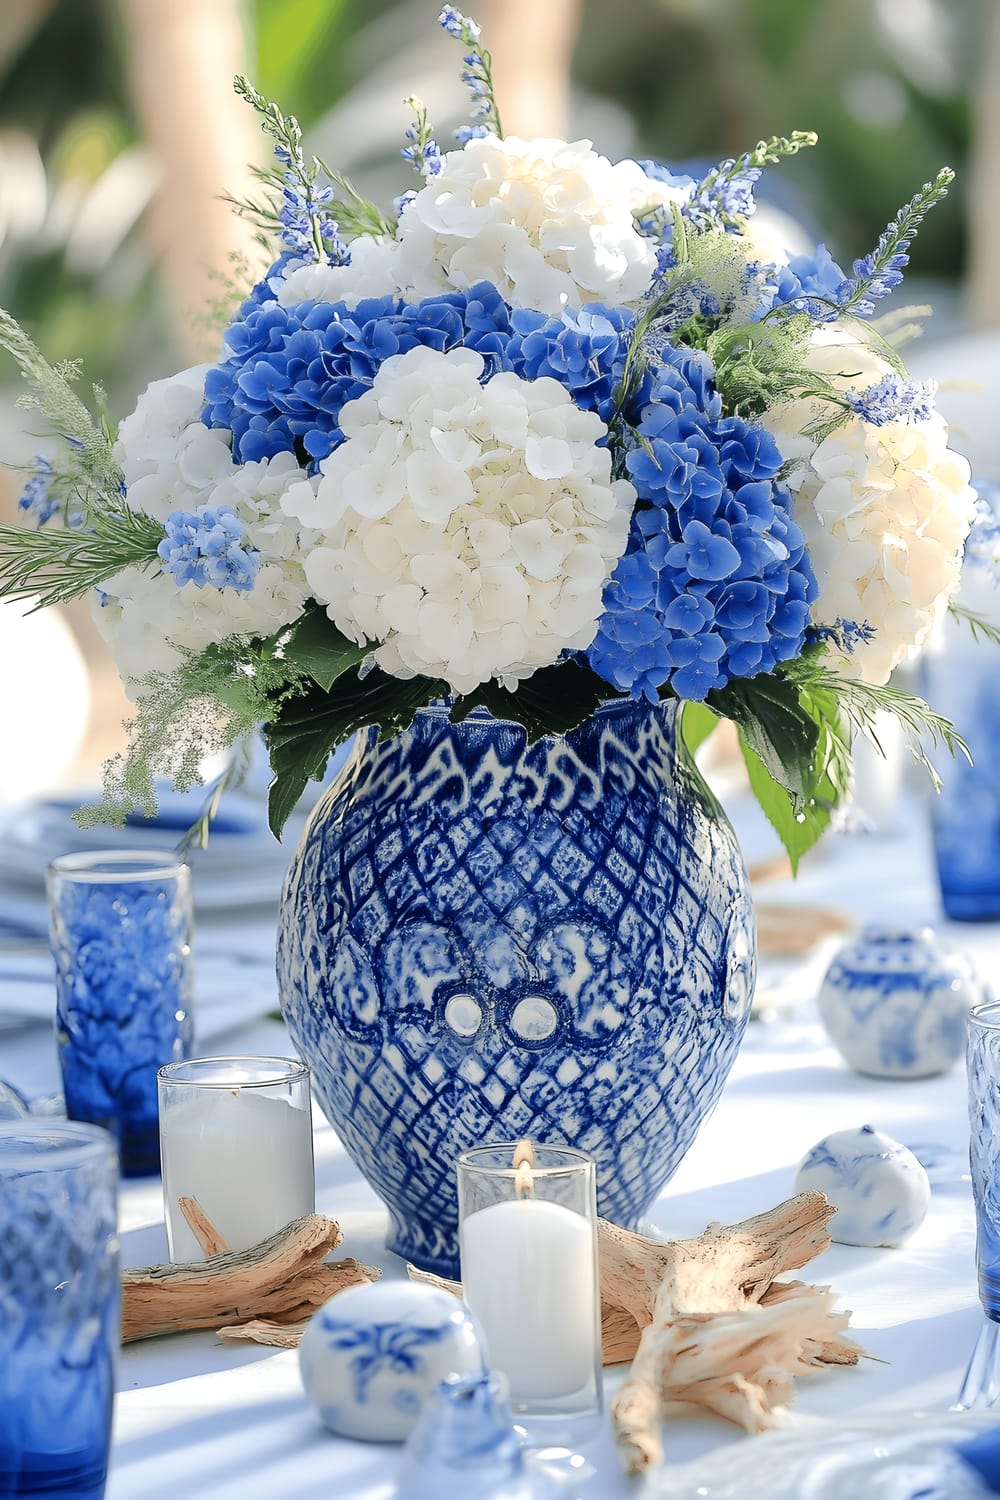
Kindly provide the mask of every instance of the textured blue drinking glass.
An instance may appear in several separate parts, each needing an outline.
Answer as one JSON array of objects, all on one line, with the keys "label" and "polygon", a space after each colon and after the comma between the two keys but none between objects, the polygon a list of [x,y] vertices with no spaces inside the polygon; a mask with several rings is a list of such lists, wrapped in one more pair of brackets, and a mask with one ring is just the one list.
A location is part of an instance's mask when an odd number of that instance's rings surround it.
[{"label": "textured blue drinking glass", "polygon": [[162,1065],[188,1058],[192,1049],[191,998],[192,994],[190,873],[187,866],[159,853],[97,853],[70,854],[54,861],[48,871],[50,934],[57,975],[57,1033],[67,1116],[105,1126],[117,1139],[125,1177],[159,1172],[157,1072]]},{"label": "textured blue drinking glass", "polygon": [[113,1404],[115,1359],[120,1336],[120,1286],[116,1224],[117,1154],[113,1137],[99,1127],[74,1121],[12,1121],[0,1124],[0,1496],[19,1500],[44,1496],[52,1500],[100,1500],[105,1490]]},{"label": "textured blue drinking glass", "polygon": [[[1000,682],[995,645],[974,635],[966,623],[949,616],[940,621],[931,649],[922,657],[923,685],[928,702],[952,721],[970,748],[973,764],[960,754],[938,757],[941,793],[930,800],[933,836],[943,909],[954,920],[980,921],[1000,919],[1000,780],[997,773],[997,747],[1000,742]],[[978,480],[979,509],[966,545],[958,602],[993,623],[1000,622],[1000,568],[1000,486],[992,480]]]},{"label": "textured blue drinking glass", "polygon": [[970,1129],[970,1162],[977,1227],[976,1257],[979,1293],[986,1319],[976,1342],[957,1401],[960,1409],[994,1408],[1000,1405],[1000,1002],[993,1001],[973,1008],[969,1018],[967,1053]]}]

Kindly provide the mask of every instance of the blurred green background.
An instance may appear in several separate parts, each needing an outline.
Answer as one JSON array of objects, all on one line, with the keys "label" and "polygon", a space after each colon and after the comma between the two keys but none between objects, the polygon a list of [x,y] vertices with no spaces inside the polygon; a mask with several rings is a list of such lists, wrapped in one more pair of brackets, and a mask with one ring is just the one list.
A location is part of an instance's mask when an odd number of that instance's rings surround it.
[{"label": "blurred green background", "polygon": [[[943,162],[965,168],[976,137],[976,74],[987,48],[987,0],[587,0],[567,7],[572,28],[568,131],[593,136],[606,153],[648,155],[675,162],[737,153],[762,135],[808,126],[821,132],[821,148],[783,167],[776,194],[847,259],[867,250],[896,208]],[[193,56],[199,48],[196,0],[6,0],[0,15],[0,301],[30,326],[48,355],[84,357],[88,373],[106,382],[116,411],[127,410],[139,382],[184,363],[199,309],[181,306],[162,275],[164,248],[147,231],[162,169],[143,132],[142,81],[135,71],[136,37],[169,11],[190,11]],[[217,13],[231,9],[240,27],[245,66],[260,88],[295,113],[328,153],[372,190],[389,195],[406,185],[406,170],[394,152],[408,115],[400,100],[416,83],[444,140],[463,114],[459,49],[435,26],[439,0],[201,0]],[[966,175],[947,204],[931,218],[918,244],[916,274],[957,285],[967,261]],[[512,0],[488,0],[477,9],[489,39],[517,19]],[[156,110],[186,121],[189,107],[183,74]],[[503,45],[507,69],[530,59],[536,42],[530,32]],[[230,70],[219,56],[217,91],[228,96]]]}]

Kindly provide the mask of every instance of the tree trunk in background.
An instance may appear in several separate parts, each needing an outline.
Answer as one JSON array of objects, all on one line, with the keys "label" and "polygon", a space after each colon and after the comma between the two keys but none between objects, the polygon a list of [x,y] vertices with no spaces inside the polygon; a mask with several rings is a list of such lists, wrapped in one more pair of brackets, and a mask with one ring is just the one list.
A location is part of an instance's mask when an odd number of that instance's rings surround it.
[{"label": "tree trunk in background", "polygon": [[973,144],[968,172],[967,203],[968,238],[967,309],[969,327],[976,330],[1000,327],[1000,272],[998,266],[997,246],[1000,241],[1000,89],[996,86],[1000,72],[1000,3],[987,5],[981,46],[980,69],[975,99]]},{"label": "tree trunk in background", "polygon": [[479,12],[486,42],[492,55],[498,107],[505,133],[524,137],[552,136],[565,138],[568,129],[571,62],[581,20],[582,0],[493,0]]},{"label": "tree trunk in background", "polygon": [[246,255],[256,270],[261,257],[250,223],[239,218],[222,199],[223,192],[245,197],[254,187],[247,164],[263,157],[263,138],[252,110],[232,93],[232,76],[248,70],[241,0],[117,0],[129,34],[128,56],[130,83],[137,116],[148,145],[162,168],[163,178],[149,221],[172,314],[176,338],[184,354],[192,360],[215,356],[219,335],[199,321],[221,288],[210,272],[229,273],[232,254]]}]

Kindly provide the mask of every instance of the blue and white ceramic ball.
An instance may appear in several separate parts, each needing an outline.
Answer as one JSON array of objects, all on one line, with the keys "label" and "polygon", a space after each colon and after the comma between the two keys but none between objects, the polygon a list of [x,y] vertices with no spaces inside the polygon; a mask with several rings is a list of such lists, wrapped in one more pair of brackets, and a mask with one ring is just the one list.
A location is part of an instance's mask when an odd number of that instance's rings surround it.
[{"label": "blue and white ceramic ball", "polygon": [[867,1076],[902,1079],[927,1077],[947,1071],[964,1052],[968,1010],[982,999],[982,987],[970,963],[962,955],[945,952],[931,929],[903,930],[871,926],[839,950],[825,976],[818,1000],[822,1020],[830,1037],[850,1067]]},{"label": "blue and white ceramic ball", "polygon": [[318,1309],[305,1329],[299,1347],[300,1370],[308,1398],[326,1426],[344,1437],[374,1441],[404,1441],[409,1435],[428,1397],[441,1381],[452,1375],[480,1375],[485,1369],[480,1331],[466,1307],[453,1295],[427,1285],[405,1281],[385,1280],[346,1289]]},{"label": "blue and white ceramic ball", "polygon": [[927,1173],[915,1155],[905,1146],[868,1125],[832,1133],[813,1146],[800,1163],[795,1178],[796,1192],[822,1191],[837,1211],[830,1227],[831,1237],[841,1244],[871,1247],[890,1247],[898,1245],[921,1227],[930,1203],[930,1185]]}]

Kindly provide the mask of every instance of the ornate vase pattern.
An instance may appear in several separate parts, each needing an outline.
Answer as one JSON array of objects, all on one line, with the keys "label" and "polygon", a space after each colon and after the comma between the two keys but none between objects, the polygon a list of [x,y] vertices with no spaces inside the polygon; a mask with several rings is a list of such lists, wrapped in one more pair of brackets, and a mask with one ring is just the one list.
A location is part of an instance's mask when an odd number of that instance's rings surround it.
[{"label": "ornate vase pattern", "polygon": [[478,711],[456,726],[443,708],[422,709],[410,731],[379,744],[371,732],[312,815],[287,877],[279,931],[278,976],[285,1014],[329,1120],[392,1214],[391,1248],[423,1267],[454,1276],[458,1265],[454,1157],[471,1146],[524,1137],[581,1148],[597,1158],[599,1212],[622,1225],[633,1225],[677,1166],[723,1086],[745,1028],[753,991],[755,954],[751,901],[736,838],[701,781],[674,749],[674,708],[610,704],[564,738],[546,738],[528,747],[524,728]]}]

